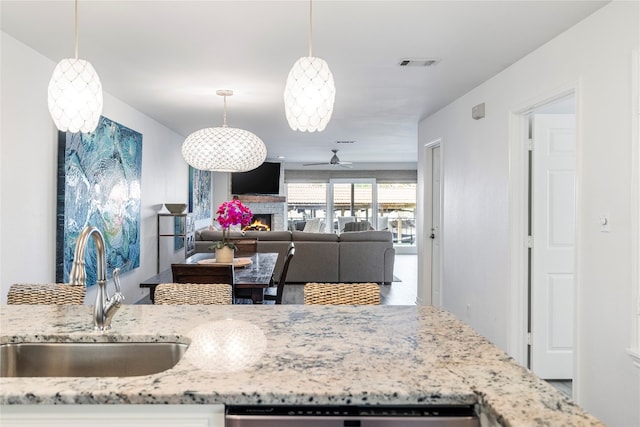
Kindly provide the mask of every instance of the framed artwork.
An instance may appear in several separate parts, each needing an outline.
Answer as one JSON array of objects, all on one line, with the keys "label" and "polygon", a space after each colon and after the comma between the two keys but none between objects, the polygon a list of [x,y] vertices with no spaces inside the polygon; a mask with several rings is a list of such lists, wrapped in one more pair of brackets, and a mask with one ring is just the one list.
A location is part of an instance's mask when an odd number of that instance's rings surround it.
[{"label": "framed artwork", "polygon": [[[68,282],[78,235],[86,226],[94,226],[101,231],[105,239],[107,276],[111,277],[114,268],[119,268],[123,274],[140,266],[140,206],[142,151],[142,134],[101,116],[98,126],[93,133],[79,133],[59,132],[58,150],[56,269],[56,282]],[[96,284],[96,249],[91,238],[85,253],[87,287]]]},{"label": "framed artwork", "polygon": [[203,171],[189,166],[189,203],[188,210],[192,215],[194,220],[207,219],[211,217],[211,181],[212,175],[210,171]]},{"label": "framed artwork", "polygon": [[[186,226],[185,222],[187,217],[174,217],[174,235],[178,236],[186,234]],[[174,250],[176,251],[184,247],[184,237],[174,237]]]}]

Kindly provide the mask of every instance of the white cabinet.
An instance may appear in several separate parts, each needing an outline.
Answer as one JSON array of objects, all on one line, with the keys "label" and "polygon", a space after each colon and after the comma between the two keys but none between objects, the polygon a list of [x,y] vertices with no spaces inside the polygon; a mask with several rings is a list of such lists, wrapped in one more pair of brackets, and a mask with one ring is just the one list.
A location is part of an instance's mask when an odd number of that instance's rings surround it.
[{"label": "white cabinet", "polygon": [[105,427],[224,427],[224,405],[120,405],[1,405],[0,410],[0,426],[5,427],[78,427],[82,426]]}]

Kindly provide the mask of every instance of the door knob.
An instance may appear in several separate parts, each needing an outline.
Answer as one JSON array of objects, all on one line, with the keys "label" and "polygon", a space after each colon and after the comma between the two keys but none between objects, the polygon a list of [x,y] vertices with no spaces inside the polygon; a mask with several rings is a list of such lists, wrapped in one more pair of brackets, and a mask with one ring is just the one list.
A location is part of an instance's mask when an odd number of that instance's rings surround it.
[{"label": "door knob", "polygon": [[431,239],[435,239],[435,235],[433,232],[430,236]]}]

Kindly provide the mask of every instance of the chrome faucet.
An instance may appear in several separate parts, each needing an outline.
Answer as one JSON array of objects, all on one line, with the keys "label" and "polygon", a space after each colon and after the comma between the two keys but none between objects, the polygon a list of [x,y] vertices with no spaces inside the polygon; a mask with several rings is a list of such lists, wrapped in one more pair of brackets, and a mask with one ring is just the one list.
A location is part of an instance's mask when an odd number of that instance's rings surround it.
[{"label": "chrome faucet", "polygon": [[106,276],[106,254],[105,241],[101,232],[95,226],[88,226],[83,229],[77,239],[72,267],[70,274],[70,285],[86,286],[85,252],[89,237],[93,237],[96,248],[97,266],[97,283],[98,287],[96,297],[93,316],[94,324],[94,329],[103,331],[111,328],[111,320],[116,312],[124,301],[124,297],[121,293],[119,278],[119,269],[114,269],[113,276],[116,292],[112,297],[109,297],[106,287],[107,283]]}]

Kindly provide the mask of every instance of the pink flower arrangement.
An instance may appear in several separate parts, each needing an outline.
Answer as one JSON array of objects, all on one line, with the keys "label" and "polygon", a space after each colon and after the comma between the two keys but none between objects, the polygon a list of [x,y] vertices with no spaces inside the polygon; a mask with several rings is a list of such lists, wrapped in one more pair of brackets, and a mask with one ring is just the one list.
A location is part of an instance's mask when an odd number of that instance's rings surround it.
[{"label": "pink flower arrangement", "polygon": [[250,224],[253,216],[251,210],[237,199],[232,199],[234,200],[224,202],[219,206],[216,212],[217,216],[216,220],[220,225],[222,229],[222,242],[216,242],[215,248],[219,249],[225,246],[235,249],[235,245],[228,241],[229,231],[229,227],[232,225],[238,225],[245,226]]}]

